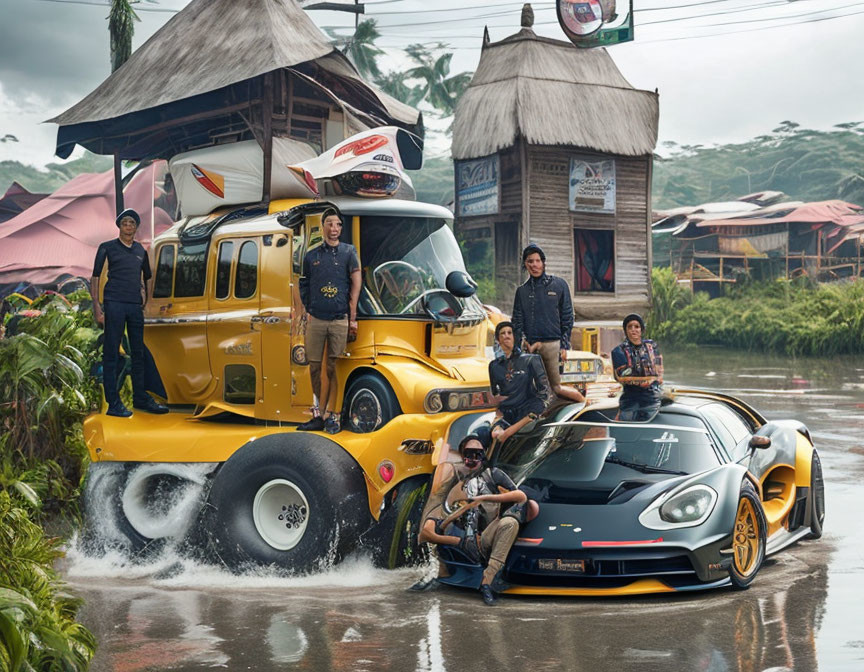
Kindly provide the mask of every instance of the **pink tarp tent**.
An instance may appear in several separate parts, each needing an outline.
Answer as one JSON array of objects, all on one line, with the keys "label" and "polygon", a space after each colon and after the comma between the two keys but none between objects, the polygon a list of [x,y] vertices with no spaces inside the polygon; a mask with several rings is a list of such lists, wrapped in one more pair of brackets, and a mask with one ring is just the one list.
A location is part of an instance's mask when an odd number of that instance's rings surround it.
[{"label": "pink tarp tent", "polygon": [[[99,243],[116,237],[113,171],[98,174],[84,174],[78,176],[49,196],[0,226],[0,283],[29,282],[35,284],[50,284],[64,273],[87,278],[91,277],[94,258]],[[164,161],[139,170],[124,191],[125,205],[137,210],[141,216],[141,224],[136,239],[148,249],[152,239],[172,224],[171,217],[162,209],[153,205],[154,198],[160,194],[158,186],[165,171]]]}]

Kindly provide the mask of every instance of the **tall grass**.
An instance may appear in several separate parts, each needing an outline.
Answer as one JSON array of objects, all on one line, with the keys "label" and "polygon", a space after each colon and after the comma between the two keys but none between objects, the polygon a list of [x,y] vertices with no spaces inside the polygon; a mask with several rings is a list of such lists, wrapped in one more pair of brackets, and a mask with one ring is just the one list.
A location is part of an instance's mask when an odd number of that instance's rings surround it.
[{"label": "tall grass", "polygon": [[795,355],[825,356],[864,353],[864,281],[858,280],[820,285],[807,280],[797,281],[778,280],[730,287],[724,296],[710,300],[703,292],[684,299],[681,295],[687,291],[670,285],[671,270],[654,268],[652,275],[654,294],[654,306],[651,316],[651,335],[670,345],[716,345],[753,351]]}]

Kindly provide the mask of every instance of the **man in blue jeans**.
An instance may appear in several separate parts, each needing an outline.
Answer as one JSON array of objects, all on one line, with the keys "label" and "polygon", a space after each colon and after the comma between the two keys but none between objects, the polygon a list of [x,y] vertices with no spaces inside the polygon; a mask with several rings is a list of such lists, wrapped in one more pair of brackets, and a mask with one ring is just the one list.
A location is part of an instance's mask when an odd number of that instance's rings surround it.
[{"label": "man in blue jeans", "polygon": [[[101,243],[97,251],[91,282],[94,317],[99,324],[104,326],[103,351],[103,384],[109,415],[126,418],[133,414],[121,402],[117,386],[117,371],[120,345],[125,330],[128,334],[132,364],[133,408],[147,412],[160,414],[168,412],[168,408],[156,402],[145,390],[145,363],[143,331],[143,307],[147,298],[146,281],[150,279],[151,273],[147,252],[134,238],[141,219],[136,210],[126,209],[117,216],[115,222],[119,230],[118,238]],[[99,303],[100,276],[106,261],[108,265],[108,278],[104,290],[104,304]]]}]

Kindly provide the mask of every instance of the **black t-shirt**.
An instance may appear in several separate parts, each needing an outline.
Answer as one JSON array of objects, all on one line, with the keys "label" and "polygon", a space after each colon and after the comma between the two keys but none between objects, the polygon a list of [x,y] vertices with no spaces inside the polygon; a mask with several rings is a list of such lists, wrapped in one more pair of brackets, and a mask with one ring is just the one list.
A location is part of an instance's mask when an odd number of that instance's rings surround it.
[{"label": "black t-shirt", "polygon": [[93,272],[93,277],[99,277],[106,261],[108,262],[108,279],[104,289],[103,300],[138,304],[142,303],[141,291],[142,277],[146,280],[151,279],[151,271],[147,251],[135,240],[129,248],[117,238],[112,240],[101,243],[97,251]]},{"label": "black t-shirt", "polygon": [[346,316],[349,312],[350,301],[351,273],[360,268],[356,250],[353,245],[341,242],[336,246],[330,246],[325,242],[306,254],[303,263],[303,275],[299,281],[301,300],[308,313],[320,320],[331,320]]}]

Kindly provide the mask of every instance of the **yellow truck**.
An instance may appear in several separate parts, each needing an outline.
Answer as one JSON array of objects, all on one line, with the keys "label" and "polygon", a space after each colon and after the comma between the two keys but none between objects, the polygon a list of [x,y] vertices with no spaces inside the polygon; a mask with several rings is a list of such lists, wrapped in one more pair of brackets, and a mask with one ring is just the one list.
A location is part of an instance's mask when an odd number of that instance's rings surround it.
[{"label": "yellow truck", "polygon": [[[154,241],[152,296],[145,309],[145,341],[159,371],[155,386],[172,410],[164,416],[136,412],[130,419],[97,413],[85,419],[84,434],[92,459],[85,495],[90,545],[137,552],[180,539],[229,567],[272,565],[294,571],[310,571],[364,547],[384,566],[400,565],[415,554],[417,526],[436,450],[459,441],[475,421],[492,410],[485,349],[488,317],[478,298],[464,288],[471,284],[452,230],[452,214],[445,208],[409,200],[336,197],[272,201],[269,206],[243,206],[181,221]],[[304,350],[298,282],[304,254],[321,242],[322,211],[334,206],[344,215],[343,239],[358,248],[363,284],[358,308],[359,334],[338,360],[339,406],[343,412],[343,431],[335,435],[295,430],[307,418],[312,396]],[[592,381],[603,367],[592,353],[577,353],[572,365],[583,383]]]}]

